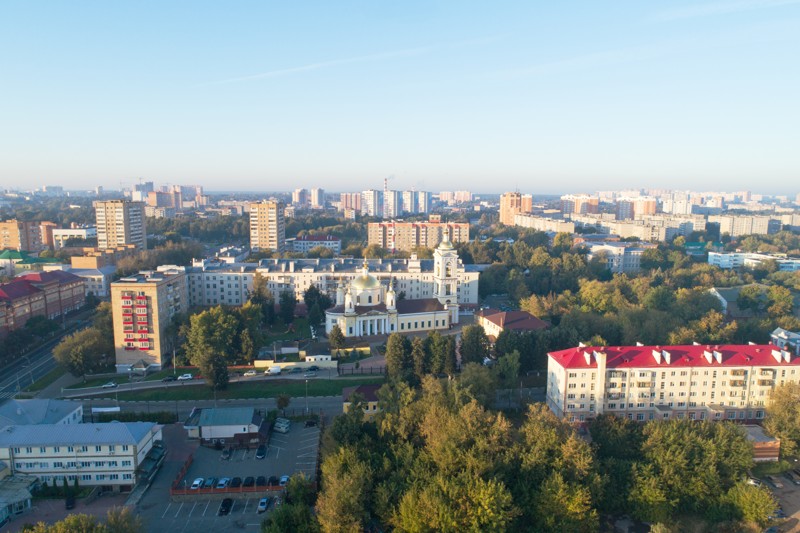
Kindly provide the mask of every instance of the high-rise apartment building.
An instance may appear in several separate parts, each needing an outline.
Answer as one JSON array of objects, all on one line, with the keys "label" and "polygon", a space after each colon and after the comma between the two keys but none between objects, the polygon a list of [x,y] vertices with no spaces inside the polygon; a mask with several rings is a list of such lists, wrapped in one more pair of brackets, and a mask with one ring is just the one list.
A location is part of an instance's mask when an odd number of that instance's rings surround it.
[{"label": "high-rise apartment building", "polygon": [[383,193],[379,190],[366,190],[361,193],[361,211],[363,215],[374,217],[383,217]]},{"label": "high-rise apartment building", "polygon": [[122,200],[93,201],[96,212],[96,219],[98,247],[102,249],[112,248],[132,243],[141,249],[146,249],[146,239],[145,204],[141,202],[134,202]]},{"label": "high-rise apartment building", "polygon": [[189,305],[186,274],[184,267],[164,266],[153,272],[144,272],[123,278],[111,284],[111,300],[117,373],[127,373],[136,365],[142,365],[144,370],[160,370],[165,362],[169,360],[174,347],[165,335],[174,315],[187,312]]},{"label": "high-rise apartment building", "polygon": [[325,206],[325,194],[324,189],[320,188],[312,188],[310,193],[310,197],[311,205],[312,209],[323,209]]},{"label": "high-rise apartment building", "polygon": [[524,195],[518,192],[508,192],[501,195],[500,202],[499,222],[505,225],[514,225],[515,221],[516,214],[526,214],[531,212],[533,207],[532,195]]},{"label": "high-rise apartment building", "polygon": [[416,213],[423,214],[429,213],[431,204],[431,193],[427,191],[417,191],[417,209]]},{"label": "high-rise apartment building", "polygon": [[392,222],[384,222],[368,223],[368,245],[376,244],[390,250],[410,251],[417,247],[436,248],[442,242],[445,230],[449,228],[450,241],[454,243],[464,243],[469,242],[469,223],[415,222]]},{"label": "high-rise apartment building", "polygon": [[470,203],[473,199],[471,191],[467,191],[461,190],[463,191],[455,191],[453,194],[453,202],[457,204],[460,203]]},{"label": "high-rise apartment building", "polygon": [[631,220],[644,215],[654,215],[656,212],[657,203],[655,198],[651,197],[621,197],[616,201],[617,213],[616,220]]},{"label": "high-rise apartment building", "polygon": [[599,212],[599,197],[586,195],[565,195],[561,197],[561,206],[562,213],[579,214],[594,214]]},{"label": "high-rise apartment building", "polygon": [[7,249],[19,251],[38,252],[43,250],[45,246],[47,238],[47,230],[50,229],[50,241],[52,241],[52,227],[54,224],[50,222],[28,221],[19,221],[15,219],[0,222],[0,250]]},{"label": "high-rise apartment building", "polygon": [[402,196],[400,192],[401,191],[391,190],[386,191],[384,218],[394,218],[399,216],[402,211]]},{"label": "high-rise apartment building", "polygon": [[275,200],[268,200],[250,204],[250,242],[252,250],[269,250],[283,252],[285,247],[285,207],[283,203]]},{"label": "high-rise apartment building", "polygon": [[361,207],[362,193],[340,193],[340,210],[343,211],[352,210],[356,211],[361,212]]},{"label": "high-rise apartment building", "polygon": [[298,188],[293,191],[292,196],[292,204],[297,207],[302,208],[307,206],[309,202],[309,191],[303,188]]},{"label": "high-rise apartment building", "polygon": [[418,212],[418,207],[417,196],[416,191],[402,191],[402,212],[405,213],[414,214]]}]

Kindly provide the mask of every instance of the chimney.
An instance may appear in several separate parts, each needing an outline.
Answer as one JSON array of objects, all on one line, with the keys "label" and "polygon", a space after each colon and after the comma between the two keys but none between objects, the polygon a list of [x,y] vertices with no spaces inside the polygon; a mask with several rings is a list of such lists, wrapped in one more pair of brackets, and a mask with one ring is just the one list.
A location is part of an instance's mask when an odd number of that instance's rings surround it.
[{"label": "chimney", "polygon": [[587,351],[585,351],[584,354],[585,360],[587,365],[591,365],[591,354]]}]

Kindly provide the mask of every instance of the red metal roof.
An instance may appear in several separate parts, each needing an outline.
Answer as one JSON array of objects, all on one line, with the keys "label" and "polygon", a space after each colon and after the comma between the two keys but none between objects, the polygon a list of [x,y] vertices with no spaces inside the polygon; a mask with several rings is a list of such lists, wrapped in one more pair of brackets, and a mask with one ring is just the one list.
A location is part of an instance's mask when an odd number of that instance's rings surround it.
[{"label": "red metal roof", "polygon": [[15,279],[7,283],[0,285],[0,299],[13,300],[30,296],[42,292],[42,290],[36,287],[26,280],[22,279]]},{"label": "red metal roof", "polygon": [[55,281],[62,284],[67,283],[82,282],[83,279],[69,272],[57,270],[52,271],[42,272],[35,272],[19,276],[17,278],[33,282],[47,283]]},{"label": "red metal roof", "polygon": [[[776,345],[699,345],[653,346],[578,347],[549,353],[550,357],[562,367],[572,369],[597,369],[597,359],[591,354],[595,351],[606,353],[606,368],[649,368],[702,367],[785,366],[800,366],[800,358],[787,352],[782,352]],[[780,363],[773,354],[774,350],[781,354]],[[661,354],[660,363],[654,354],[655,350]],[[669,363],[665,354],[669,354]],[[719,354],[719,362],[715,353]],[[590,356],[587,362],[587,352]]]},{"label": "red metal roof", "polygon": [[525,311],[503,311],[488,308],[477,312],[476,315],[481,316],[485,319],[506,330],[529,331],[547,329],[550,325],[548,322],[544,321]]}]

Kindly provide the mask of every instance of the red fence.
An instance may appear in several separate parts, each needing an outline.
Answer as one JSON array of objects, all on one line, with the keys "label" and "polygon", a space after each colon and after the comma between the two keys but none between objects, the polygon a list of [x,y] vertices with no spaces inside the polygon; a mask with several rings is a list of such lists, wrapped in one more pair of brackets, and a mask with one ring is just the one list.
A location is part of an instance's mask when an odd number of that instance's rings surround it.
[{"label": "red fence", "polygon": [[193,489],[173,486],[170,492],[170,496],[184,495],[182,496],[195,495],[237,494],[242,493],[261,493],[271,491],[282,491],[286,487],[280,486],[250,486],[228,487],[219,489],[215,488],[203,488]]}]

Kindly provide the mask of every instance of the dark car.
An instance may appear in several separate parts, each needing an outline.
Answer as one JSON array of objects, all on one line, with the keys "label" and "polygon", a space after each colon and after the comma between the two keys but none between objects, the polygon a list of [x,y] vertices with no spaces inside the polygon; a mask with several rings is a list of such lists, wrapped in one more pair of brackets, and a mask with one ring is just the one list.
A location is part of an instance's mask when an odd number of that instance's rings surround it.
[{"label": "dark car", "polygon": [[234,477],[231,481],[230,486],[231,488],[235,488],[240,487],[242,483],[242,479],[239,477]]},{"label": "dark car", "polygon": [[263,459],[266,457],[267,449],[266,445],[262,444],[258,446],[255,457],[257,459]]},{"label": "dark car", "polygon": [[218,515],[221,516],[228,515],[230,512],[234,501],[230,498],[226,498],[222,500],[219,508]]},{"label": "dark car", "polygon": [[166,376],[160,381],[165,382],[173,382],[177,380],[178,379],[174,376]]},{"label": "dark car", "polygon": [[74,496],[67,496],[65,499],[65,509],[69,510],[74,509],[76,500]]},{"label": "dark car", "polygon": [[255,482],[255,478],[252,476],[248,476],[244,479],[243,483],[243,487],[250,487],[254,486]]},{"label": "dark car", "polygon": [[279,484],[279,480],[277,476],[270,476],[267,483],[268,486],[278,486]]},{"label": "dark car", "polygon": [[263,487],[267,485],[267,480],[265,476],[259,476],[256,478],[255,485],[258,487]]},{"label": "dark car", "polygon": [[308,371],[314,372],[319,371],[319,367],[317,365],[313,365],[309,367],[308,366]]},{"label": "dark car", "polygon": [[317,422],[314,420],[306,420],[304,424],[304,427],[313,427],[317,425]]},{"label": "dark car", "polygon": [[303,369],[299,367],[293,367],[290,372],[290,373],[294,374],[303,372]]}]

